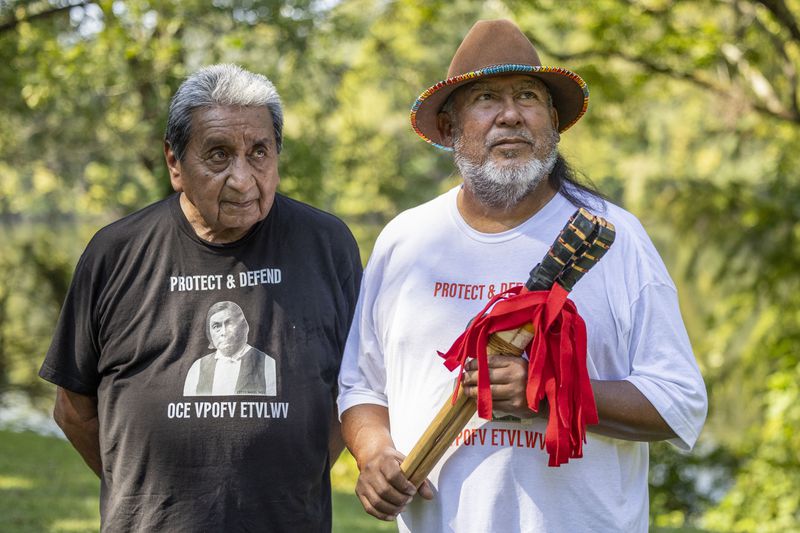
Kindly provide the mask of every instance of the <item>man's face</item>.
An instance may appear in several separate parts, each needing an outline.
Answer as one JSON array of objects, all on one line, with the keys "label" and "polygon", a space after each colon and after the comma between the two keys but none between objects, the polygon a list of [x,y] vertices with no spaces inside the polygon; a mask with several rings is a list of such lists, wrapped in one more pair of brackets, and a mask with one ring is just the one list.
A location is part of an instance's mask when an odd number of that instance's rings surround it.
[{"label": "man's face", "polygon": [[453,95],[452,114],[439,114],[439,126],[446,141],[454,145],[455,158],[467,185],[488,205],[495,207],[511,207],[538,184],[550,171],[555,161],[557,144],[560,138],[557,131],[558,120],[556,112],[550,104],[546,86],[540,81],[527,75],[510,75],[481,80],[460,89]]},{"label": "man's face", "polygon": [[223,355],[228,356],[232,356],[245,345],[247,341],[248,327],[246,320],[243,316],[228,309],[224,309],[210,316],[209,323],[209,329],[212,343],[217,350]]},{"label": "man's face", "polygon": [[278,155],[270,112],[264,107],[213,106],[194,110],[192,118],[191,136],[182,161],[176,159],[170,147],[164,147],[173,188],[182,193],[181,206],[198,235],[209,242],[231,242],[243,236],[257,222],[266,217],[272,205],[279,178],[277,167]]}]

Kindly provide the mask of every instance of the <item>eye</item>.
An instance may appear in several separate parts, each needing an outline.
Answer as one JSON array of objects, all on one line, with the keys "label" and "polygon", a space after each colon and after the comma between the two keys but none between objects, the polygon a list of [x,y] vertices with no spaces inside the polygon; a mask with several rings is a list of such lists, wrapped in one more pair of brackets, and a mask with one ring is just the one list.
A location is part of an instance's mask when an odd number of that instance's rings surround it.
[{"label": "eye", "polygon": [[477,100],[482,101],[491,100],[493,96],[490,92],[485,91],[480,93],[479,93],[477,97]]},{"label": "eye", "polygon": [[209,160],[213,162],[222,162],[227,159],[227,155],[225,151],[221,149],[216,149],[209,153]]},{"label": "eye", "polygon": [[262,159],[268,157],[269,153],[269,152],[266,147],[261,146],[257,146],[253,151],[252,153],[253,157],[260,159]]},{"label": "eye", "polygon": [[538,99],[538,97],[535,92],[530,90],[525,90],[527,91],[522,91],[518,96],[522,99]]}]

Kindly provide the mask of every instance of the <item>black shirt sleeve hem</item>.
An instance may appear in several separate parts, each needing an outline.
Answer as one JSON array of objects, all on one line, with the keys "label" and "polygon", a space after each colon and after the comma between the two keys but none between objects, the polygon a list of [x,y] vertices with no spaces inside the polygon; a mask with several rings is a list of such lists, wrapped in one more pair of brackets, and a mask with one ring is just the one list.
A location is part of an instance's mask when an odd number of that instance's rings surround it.
[{"label": "black shirt sleeve hem", "polygon": [[43,379],[64,389],[80,394],[93,397],[97,396],[97,387],[91,387],[72,377],[59,372],[46,364],[43,364],[38,374]]}]

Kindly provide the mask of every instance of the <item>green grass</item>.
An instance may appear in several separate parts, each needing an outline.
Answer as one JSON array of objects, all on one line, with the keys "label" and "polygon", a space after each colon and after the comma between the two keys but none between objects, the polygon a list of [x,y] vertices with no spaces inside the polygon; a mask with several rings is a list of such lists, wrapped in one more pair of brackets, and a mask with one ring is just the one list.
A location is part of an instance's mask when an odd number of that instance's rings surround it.
[{"label": "green grass", "polygon": [[[99,482],[67,441],[56,438],[41,436],[31,432],[15,432],[0,429],[0,533],[69,533],[96,532],[99,528],[98,494]],[[396,524],[376,520],[364,512],[353,491],[357,470],[352,457],[346,451],[333,467],[331,475],[333,488],[333,532],[364,533],[387,531],[396,531]],[[653,533],[702,533],[694,528],[652,528]]]},{"label": "green grass", "polygon": [[0,434],[0,531],[20,533],[61,532],[76,532],[97,531],[99,522],[98,500],[99,486],[97,479],[67,442],[53,437],[43,437],[30,432],[17,433],[3,430]]},{"label": "green grass", "polygon": [[[0,429],[0,533],[68,533],[96,532],[99,528],[99,516],[98,505],[99,483],[96,477],[83,463],[79,456],[66,441],[57,438],[41,436],[31,432],[15,432]],[[334,532],[361,533],[381,531],[396,531],[396,524],[382,522],[366,515],[354,494],[355,466],[351,456],[344,454],[334,467],[332,477],[334,486],[333,501],[333,528]]]}]

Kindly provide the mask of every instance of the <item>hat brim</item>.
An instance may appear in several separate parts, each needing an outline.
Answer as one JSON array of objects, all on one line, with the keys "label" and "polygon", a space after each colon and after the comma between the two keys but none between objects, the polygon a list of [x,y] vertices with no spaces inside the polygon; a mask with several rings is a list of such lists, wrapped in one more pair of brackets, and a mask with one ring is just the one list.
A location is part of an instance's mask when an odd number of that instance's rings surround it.
[{"label": "hat brim", "polygon": [[452,150],[451,146],[445,145],[437,127],[438,114],[450,94],[458,88],[478,79],[518,73],[530,75],[539,79],[548,86],[559,120],[559,132],[564,132],[579,120],[588,107],[589,91],[586,82],[577,74],[567,69],[556,67],[510,64],[501,64],[487,67],[443,80],[424,91],[417,99],[411,109],[410,117],[412,128],[423,140],[443,150]]}]

